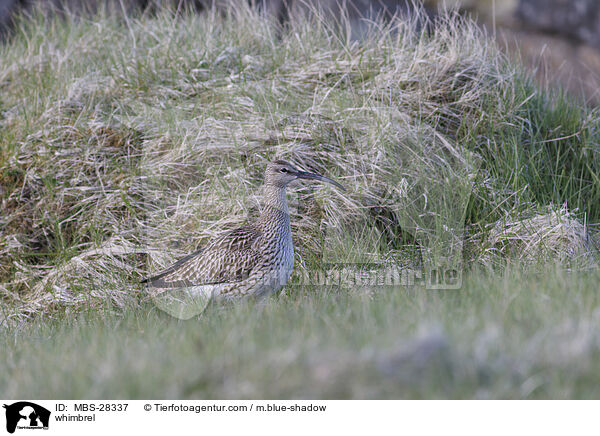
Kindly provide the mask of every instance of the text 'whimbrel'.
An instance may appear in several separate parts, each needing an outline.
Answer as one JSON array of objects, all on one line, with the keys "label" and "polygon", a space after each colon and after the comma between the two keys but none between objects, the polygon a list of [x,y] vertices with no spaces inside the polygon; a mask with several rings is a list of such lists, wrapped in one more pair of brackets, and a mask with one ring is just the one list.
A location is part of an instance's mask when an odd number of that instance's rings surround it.
[{"label": "text 'whimbrel'", "polygon": [[261,297],[278,291],[285,285],[292,271],[294,262],[294,248],[291,234],[290,219],[286,197],[286,185],[297,179],[310,179],[328,182],[344,190],[340,184],[326,177],[313,173],[300,171],[286,161],[277,160],[266,165],[265,182],[264,208],[258,221],[223,234],[213,239],[202,249],[185,257],[157,275],[145,280],[149,289],[155,293],[178,290],[210,299],[231,300],[249,296]]}]

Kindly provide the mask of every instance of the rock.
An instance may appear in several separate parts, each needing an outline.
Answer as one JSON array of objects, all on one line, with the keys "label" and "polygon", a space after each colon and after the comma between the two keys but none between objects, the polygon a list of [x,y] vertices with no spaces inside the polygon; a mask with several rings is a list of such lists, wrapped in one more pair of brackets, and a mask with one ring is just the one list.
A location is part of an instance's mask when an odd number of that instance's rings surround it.
[{"label": "rock", "polygon": [[538,82],[544,86],[556,87],[560,86],[572,96],[586,104],[592,106],[600,105],[600,51],[591,46],[577,43],[572,40],[562,38],[558,35],[548,35],[516,28],[505,28],[498,31],[498,43],[510,56],[517,55],[526,67],[533,71]]},{"label": "rock", "polygon": [[[338,19],[342,14],[348,18],[351,26],[351,37],[358,40],[367,33],[371,22],[379,18],[389,21],[392,17],[406,15],[414,11],[414,3],[410,0],[347,0],[343,1],[335,0],[257,0],[258,7],[277,18],[279,22],[284,23],[294,16],[310,14],[311,11],[316,10],[322,12],[324,16]],[[433,12],[431,8],[425,8],[426,13],[431,16]],[[424,22],[418,24],[424,26]]]},{"label": "rock", "polygon": [[565,36],[600,48],[600,2],[596,0],[521,0],[515,14],[522,22],[522,27]]},{"label": "rock", "polygon": [[0,0],[0,36],[4,36],[10,27],[13,14],[17,9],[21,2],[18,0]]}]

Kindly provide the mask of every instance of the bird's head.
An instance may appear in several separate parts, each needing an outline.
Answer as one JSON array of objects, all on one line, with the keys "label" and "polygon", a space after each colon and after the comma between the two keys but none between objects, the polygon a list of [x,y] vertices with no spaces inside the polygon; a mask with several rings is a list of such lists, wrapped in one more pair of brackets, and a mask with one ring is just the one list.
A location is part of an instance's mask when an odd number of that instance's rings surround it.
[{"label": "bird's head", "polygon": [[329,178],[316,173],[307,172],[299,170],[288,162],[283,160],[276,160],[269,163],[267,167],[265,180],[267,184],[270,184],[282,188],[284,188],[291,182],[298,179],[304,179],[317,180],[329,183],[345,191],[345,187]]}]

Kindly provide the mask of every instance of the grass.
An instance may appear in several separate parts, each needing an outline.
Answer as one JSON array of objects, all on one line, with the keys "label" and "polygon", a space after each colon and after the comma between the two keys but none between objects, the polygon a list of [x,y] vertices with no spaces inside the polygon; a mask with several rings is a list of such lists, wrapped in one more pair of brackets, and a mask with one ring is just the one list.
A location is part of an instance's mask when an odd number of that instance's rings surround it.
[{"label": "grass", "polygon": [[3,369],[0,373],[0,388],[6,398],[50,398],[387,398],[598,398],[600,339],[596,328],[600,311],[600,296],[597,291],[598,272],[569,274],[561,268],[549,268],[542,276],[511,271],[502,276],[472,273],[460,291],[430,291],[418,286],[411,288],[380,288],[370,295],[362,291],[325,287],[317,290],[288,286],[286,294],[270,299],[262,309],[251,303],[215,309],[199,320],[181,321],[168,316],[149,304],[128,313],[90,312],[20,325],[0,336],[0,353]]},{"label": "grass", "polygon": [[[600,223],[600,119],[597,110],[579,107],[562,94],[539,90],[519,65],[505,58],[473,22],[448,12],[427,28],[417,19],[375,23],[355,41],[345,29],[315,15],[295,19],[282,27],[244,6],[217,12],[120,18],[111,16],[49,18],[41,14],[21,19],[11,40],[0,49],[0,340],[4,341],[0,390],[10,396],[31,396],[45,374],[45,397],[183,396],[196,397],[277,396],[344,397],[593,397],[597,341],[591,329],[597,304],[597,228]],[[199,246],[220,231],[257,217],[265,163],[277,156],[339,180],[349,189],[345,195],[323,186],[303,184],[289,191],[297,259],[293,277],[283,296],[271,298],[263,310],[252,303],[209,312],[198,321],[180,322],[157,311],[138,280]],[[299,278],[334,261],[352,265],[396,262],[412,272],[428,268],[431,252],[465,271],[461,291],[366,287],[362,290],[300,285]]]}]

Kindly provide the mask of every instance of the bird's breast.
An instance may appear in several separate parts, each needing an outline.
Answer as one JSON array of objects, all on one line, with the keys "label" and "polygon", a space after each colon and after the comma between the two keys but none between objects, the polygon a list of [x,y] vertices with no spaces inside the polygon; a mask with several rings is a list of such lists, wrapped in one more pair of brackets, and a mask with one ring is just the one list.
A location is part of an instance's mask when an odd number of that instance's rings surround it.
[{"label": "bird's breast", "polygon": [[293,268],[294,262],[294,251],[293,244],[290,237],[285,246],[283,251],[282,268],[288,272],[288,278],[291,273]]}]

